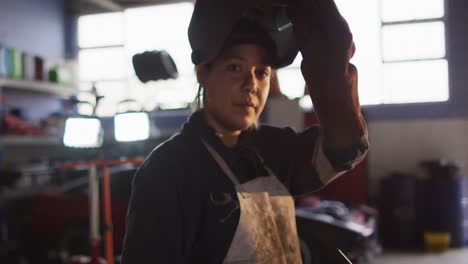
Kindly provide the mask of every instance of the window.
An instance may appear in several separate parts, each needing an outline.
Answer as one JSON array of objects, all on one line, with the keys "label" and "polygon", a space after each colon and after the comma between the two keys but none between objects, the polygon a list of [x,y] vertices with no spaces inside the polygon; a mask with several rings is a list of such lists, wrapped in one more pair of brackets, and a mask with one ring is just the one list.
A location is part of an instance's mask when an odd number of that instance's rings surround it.
[{"label": "window", "polygon": [[[196,95],[197,87],[193,65],[190,59],[191,50],[186,34],[193,7],[192,3],[182,3],[149,7],[129,9],[123,12],[83,16],[79,18],[78,25],[79,62],[80,100],[93,101],[92,96],[89,92],[94,84],[99,94],[104,96],[97,109],[97,115],[102,116],[113,116],[116,112],[126,110],[123,105],[119,106],[119,102],[125,99],[135,99],[142,108],[149,111],[157,107],[175,108],[183,107],[192,102]],[[169,80],[150,82],[144,84],[139,81],[135,74],[131,60],[133,55],[148,50],[165,50],[173,57],[179,72],[178,80]],[[89,106],[83,105],[79,110],[85,113],[89,113]]]},{"label": "window", "polygon": [[[446,101],[448,99],[448,69],[446,57],[444,11],[444,0],[381,0],[379,5],[379,1],[371,0],[352,1],[342,0],[335,0],[342,14],[347,20],[352,31],[357,50],[352,61],[359,69],[359,90],[360,100],[363,105]],[[281,86],[284,93],[292,98],[301,96],[301,88],[304,84],[296,80],[301,78],[299,67],[300,60],[298,59],[292,65],[278,72]]]},{"label": "window", "polygon": [[[196,79],[190,57],[191,50],[186,34],[193,9],[193,3],[180,3],[130,9],[117,13],[82,16],[79,20],[79,52],[81,100],[92,100],[88,92],[94,83],[99,93],[105,96],[98,109],[98,115],[110,116],[119,111],[118,101],[130,98],[135,99],[145,110],[151,110],[156,107],[167,108],[175,108],[185,106],[193,101],[197,90]],[[359,69],[359,92],[361,104],[366,105],[447,101],[448,97],[448,67],[446,57],[444,11],[444,0],[363,0],[357,1],[335,0],[341,12],[348,22],[353,33],[357,49],[352,61]],[[160,81],[143,84],[136,77],[130,60],[134,54],[148,50],[163,50],[169,52],[176,63],[179,71],[179,78],[175,80]],[[290,99],[304,96],[305,83],[300,72],[300,53],[293,64],[278,71],[281,89]]]},{"label": "window", "polygon": [[[78,23],[79,69],[80,90],[79,99],[88,102],[94,103],[94,98],[90,92],[94,84],[98,93],[104,97],[100,102],[97,111],[97,116],[111,116],[115,114],[118,102],[122,100],[126,99],[128,74],[127,75],[128,60],[126,57],[124,34],[124,13],[108,13],[103,14],[84,16],[79,18]],[[90,113],[90,105],[80,105],[79,109],[81,113]]]},{"label": "window", "polygon": [[[359,71],[359,88],[360,102],[363,104],[377,104],[382,103],[382,90],[380,86],[382,63],[380,57],[380,47],[379,36],[380,32],[379,15],[379,8],[378,1],[374,0],[362,0],[358,1],[340,0],[335,1],[341,13],[346,19],[352,31],[357,50],[351,62],[357,66]],[[303,79],[299,68],[301,59],[299,55],[291,66],[286,67],[285,69],[279,70],[278,75],[283,93],[292,98],[303,96],[305,82],[303,82],[297,87],[292,88],[294,83]],[[309,98],[304,98],[301,102],[304,108],[310,108],[312,105]],[[283,74],[284,71],[288,71],[288,74]]]},{"label": "window", "polygon": [[382,34],[383,88],[383,103],[403,103],[447,101],[449,97],[448,78],[448,67],[446,57],[444,11],[444,0],[414,0],[410,1],[400,0],[381,0],[382,22]]}]

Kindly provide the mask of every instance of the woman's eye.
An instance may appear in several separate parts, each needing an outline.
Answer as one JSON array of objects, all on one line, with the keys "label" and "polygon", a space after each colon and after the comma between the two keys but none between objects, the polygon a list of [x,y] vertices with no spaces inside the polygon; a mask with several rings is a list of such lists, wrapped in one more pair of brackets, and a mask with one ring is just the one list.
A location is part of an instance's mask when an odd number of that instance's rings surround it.
[{"label": "woman's eye", "polygon": [[257,73],[258,76],[262,78],[266,78],[269,77],[270,71],[266,70],[258,70]]},{"label": "woman's eye", "polygon": [[241,69],[240,65],[236,64],[231,64],[227,65],[227,70],[229,71],[236,72],[240,72],[241,70]]}]

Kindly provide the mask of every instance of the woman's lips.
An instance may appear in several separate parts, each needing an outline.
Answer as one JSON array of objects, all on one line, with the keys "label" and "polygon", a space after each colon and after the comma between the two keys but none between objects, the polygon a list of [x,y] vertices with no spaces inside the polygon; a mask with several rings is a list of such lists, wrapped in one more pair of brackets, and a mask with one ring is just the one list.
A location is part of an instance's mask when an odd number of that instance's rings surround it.
[{"label": "woman's lips", "polygon": [[249,107],[254,107],[256,106],[252,103],[250,102],[246,102],[244,103],[237,103],[236,105],[240,106]]},{"label": "woman's lips", "polygon": [[255,105],[251,102],[246,102],[242,103],[236,103],[234,104],[235,106],[243,109],[248,110],[250,109],[255,110]]},{"label": "woman's lips", "polygon": [[255,105],[252,100],[244,100],[240,101],[233,103],[236,105],[250,107],[255,107]]}]

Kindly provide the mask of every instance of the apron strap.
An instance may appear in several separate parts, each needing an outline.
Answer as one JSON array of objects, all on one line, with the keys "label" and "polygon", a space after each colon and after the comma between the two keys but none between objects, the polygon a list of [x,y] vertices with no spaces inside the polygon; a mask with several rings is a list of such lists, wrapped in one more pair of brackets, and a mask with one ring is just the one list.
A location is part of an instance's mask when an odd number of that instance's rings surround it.
[{"label": "apron strap", "polygon": [[257,152],[256,154],[261,163],[263,167],[267,172],[269,176],[273,176],[277,177],[276,176],[272,169],[267,166],[264,162],[264,160],[262,156],[260,156]]},{"label": "apron strap", "polygon": [[235,175],[218,152],[203,139],[201,139],[202,143],[204,144],[206,148],[217,163],[222,169],[228,177],[234,184],[235,185],[240,185],[240,183],[236,176]]},{"label": "apron strap", "polygon": [[269,176],[275,176],[275,174],[269,167],[264,164],[264,168],[268,173]]}]

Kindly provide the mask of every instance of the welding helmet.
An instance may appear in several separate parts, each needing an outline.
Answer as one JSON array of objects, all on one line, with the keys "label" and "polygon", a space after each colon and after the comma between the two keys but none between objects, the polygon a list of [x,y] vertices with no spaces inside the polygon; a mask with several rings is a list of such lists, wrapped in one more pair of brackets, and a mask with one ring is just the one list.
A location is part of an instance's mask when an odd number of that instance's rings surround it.
[{"label": "welding helmet", "polygon": [[258,44],[266,48],[270,54],[272,67],[277,68],[285,67],[293,62],[298,52],[293,32],[292,24],[288,16],[288,0],[198,0],[195,4],[188,31],[189,40],[192,50],[191,60],[196,65],[209,63],[217,57],[223,49],[236,44],[247,43],[251,43]]}]

